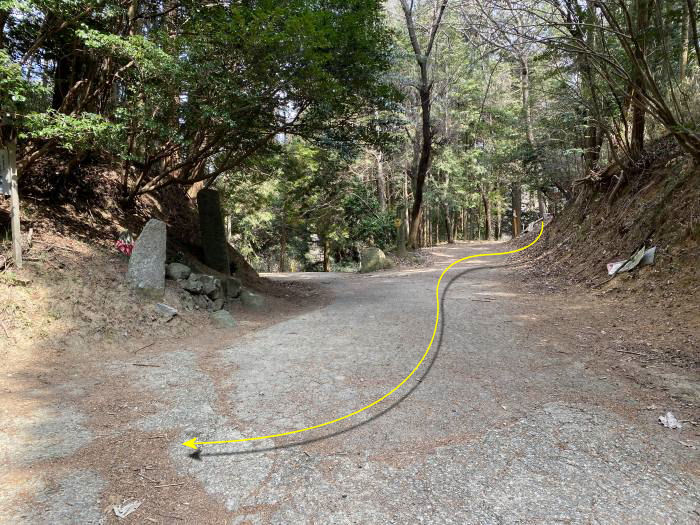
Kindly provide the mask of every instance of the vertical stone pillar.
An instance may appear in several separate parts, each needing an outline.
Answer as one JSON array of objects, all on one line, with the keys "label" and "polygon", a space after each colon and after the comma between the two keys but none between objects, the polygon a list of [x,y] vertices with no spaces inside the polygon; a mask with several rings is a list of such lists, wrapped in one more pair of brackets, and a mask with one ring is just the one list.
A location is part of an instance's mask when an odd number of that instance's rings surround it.
[{"label": "vertical stone pillar", "polygon": [[210,189],[203,189],[198,192],[197,197],[200,227],[200,234],[204,255],[204,261],[210,267],[226,275],[230,275],[230,264],[228,252],[228,245],[218,191]]},{"label": "vertical stone pillar", "polygon": [[150,219],[135,242],[134,248],[129,260],[127,279],[129,286],[145,297],[158,300],[162,298],[165,290],[165,272],[167,237],[167,228],[165,223],[156,219]]}]

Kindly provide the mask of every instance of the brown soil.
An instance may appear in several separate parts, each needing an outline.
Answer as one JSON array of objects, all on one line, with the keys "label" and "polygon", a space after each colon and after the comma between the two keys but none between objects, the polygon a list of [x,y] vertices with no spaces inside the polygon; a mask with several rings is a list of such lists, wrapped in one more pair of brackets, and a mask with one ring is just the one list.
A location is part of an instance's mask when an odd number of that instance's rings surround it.
[{"label": "brown soil", "polygon": [[[697,402],[698,392],[687,388],[680,376],[698,377],[700,362],[700,247],[700,169],[672,150],[669,154],[656,156],[645,171],[621,186],[613,196],[615,179],[602,179],[581,189],[574,203],[547,224],[539,242],[527,250],[509,257],[514,266],[513,281],[534,297],[532,308],[535,312],[544,300],[560,305],[561,326],[579,326],[583,322],[590,326],[594,344],[590,349],[605,366],[614,368],[651,388],[662,380],[662,387],[687,402]],[[613,277],[608,276],[606,263],[625,259],[642,245],[657,247],[655,264]],[[524,246],[536,239],[537,230],[510,241],[511,248]]]},{"label": "brown soil", "polygon": [[[174,346],[198,348],[198,361],[202,370],[215,371],[208,362],[215,351],[255,331],[323,304],[329,299],[327,293],[310,283],[261,281],[267,294],[267,310],[260,312],[245,311],[238,303],[228,307],[239,324],[235,330],[218,330],[210,323],[208,312],[186,312],[179,306],[176,283],[168,282],[164,302],[178,308],[179,314],[167,323],[155,313],[154,303],[142,300],[124,285],[127,260],[117,252],[52,233],[36,235],[27,251],[25,269],[0,272],[0,357],[4,364],[0,382],[5,412],[28,417],[54,402],[67,399],[60,389],[68,385],[82,385],[87,378],[92,393],[77,400],[79,410],[89,416],[89,429],[97,436],[102,436],[71,457],[34,463],[32,467],[50,475],[76,468],[96,470],[107,483],[102,502],[109,523],[118,522],[110,507],[132,497],[145,502],[147,513],[138,512],[139,522],[168,523],[176,522],[195,523],[198,516],[208,515],[211,523],[229,523],[232,515],[221,505],[214,509],[202,486],[188,478],[182,478],[174,471],[163,443],[171,441],[173,436],[146,433],[115,436],[113,431],[129,421],[155,410],[150,394],[130,388],[125,378],[102,372],[104,363],[115,362],[157,366],[159,353],[171,351]],[[5,481],[23,478],[22,470],[9,469],[3,476]],[[135,522],[127,518],[119,523]],[[110,458],[103,457],[108,449]]]},{"label": "brown soil", "polygon": [[583,358],[595,357],[595,367],[603,374],[607,371],[626,377],[648,389],[650,403],[656,395],[660,399],[669,395],[692,412],[694,425],[700,423],[700,406],[697,402],[700,392],[696,384],[687,383],[686,379],[697,382],[700,360],[700,311],[697,304],[683,302],[660,305],[617,294],[608,294],[563,282],[561,278],[541,275],[526,262],[517,263],[512,267],[511,280],[513,289],[533,298],[525,314],[548,319],[546,333],[558,333],[561,340],[567,340],[579,345]]},{"label": "brown soil", "polygon": [[[525,253],[518,255],[531,263],[532,271],[544,277],[555,278],[566,284],[578,284],[607,293],[632,297],[644,296],[644,302],[667,305],[675,301],[696,302],[700,288],[700,267],[697,263],[700,253],[700,168],[692,165],[683,157],[675,157],[668,160],[659,160],[620,189],[610,201],[614,187],[611,181],[581,188],[575,200],[567,209],[548,224],[540,241]],[[606,263],[627,259],[642,245],[657,247],[655,266],[609,279]],[[535,239],[536,231],[513,240],[512,246],[522,246]]]},{"label": "brown soil", "polygon": [[[125,377],[102,371],[105,362],[159,366],[159,357],[177,348],[197,347],[197,368],[215,380],[231,375],[219,369],[218,351],[257,330],[326,303],[330,299],[324,291],[307,283],[295,282],[283,285],[266,281],[266,288],[273,291],[268,312],[253,313],[233,308],[240,327],[233,332],[213,329],[205,312],[184,312],[167,324],[152,314],[152,303],[142,302],[122,285],[126,262],[119,254],[89,247],[81,242],[49,235],[37,237],[28,253],[31,260],[22,273],[4,272],[0,278],[0,317],[7,332],[0,335],[10,342],[0,353],[5,364],[0,383],[8,413],[29,414],[63,395],[60,389],[66,385],[87,384],[91,393],[77,400],[79,411],[88,415],[87,425],[97,439],[66,458],[33,463],[32,469],[60,479],[60,473],[78,469],[95,470],[106,483],[101,502],[107,523],[198,523],[205,516],[208,523],[230,523],[236,516],[207,494],[206,488],[193,477],[175,472],[166,444],[176,437],[160,433],[117,434],[119,427],[159,410],[156,399],[147,391],[142,391]],[[602,376],[629,378],[646,389],[645,406],[659,414],[670,396],[686,417],[685,423],[696,429],[699,419],[696,391],[682,381],[697,368],[698,309],[674,306],[664,316],[658,306],[650,311],[632,301],[622,302],[615,296],[569,283],[556,276],[538,275],[536,266],[529,268],[527,259],[517,262],[510,280],[515,289],[532,297],[525,315],[551,323],[546,333],[567,344],[556,345],[545,334],[540,343],[557,352],[580,348],[581,359]],[[117,520],[110,507],[131,498],[144,502],[140,510],[124,520]],[[21,482],[26,473],[19,469],[6,472],[3,480]],[[217,412],[228,413],[230,400],[219,398]],[[167,296],[174,299],[174,290],[169,287]],[[28,392],[43,392],[39,398]],[[31,502],[31,491],[23,495]],[[683,446],[696,446],[688,440]]]}]

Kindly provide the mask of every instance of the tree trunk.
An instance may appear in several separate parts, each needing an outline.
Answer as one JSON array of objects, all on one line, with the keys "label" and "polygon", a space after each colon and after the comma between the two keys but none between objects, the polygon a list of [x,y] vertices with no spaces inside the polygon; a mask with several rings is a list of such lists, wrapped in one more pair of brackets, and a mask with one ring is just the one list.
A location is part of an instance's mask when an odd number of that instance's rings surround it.
[{"label": "tree trunk", "polygon": [[537,195],[539,211],[541,217],[544,218],[547,210],[546,205],[545,199],[544,195],[542,191],[538,189],[537,191]]},{"label": "tree trunk", "polygon": [[75,70],[77,66],[73,52],[66,49],[62,51],[61,56],[57,61],[54,74],[54,83],[51,106],[53,110],[58,110],[62,105],[65,98],[69,91],[72,84],[72,76],[77,72]]},{"label": "tree trunk", "polygon": [[482,222],[481,211],[482,207],[481,206],[477,206],[476,211],[476,219],[477,240],[481,240],[482,238],[482,230],[481,232]]},{"label": "tree trunk", "polygon": [[386,189],[386,181],[383,169],[383,162],[381,150],[375,153],[376,165],[376,173],[377,195],[381,211],[385,212],[387,208]]},{"label": "tree trunk", "polygon": [[[603,132],[600,128],[601,115],[598,91],[591,63],[591,58],[587,53],[582,53],[578,60],[582,81],[582,95],[587,99],[589,108],[586,113],[586,126],[584,132],[583,142],[585,174],[596,168],[600,157],[600,152],[603,142]],[[593,50],[597,49],[597,41],[596,30],[597,20],[595,8],[589,0],[587,4],[587,11],[585,19],[585,26],[578,29],[577,37],[580,41],[580,45],[582,49],[588,48]]]},{"label": "tree trunk", "polygon": [[400,257],[405,257],[407,253],[406,249],[407,229],[407,224],[404,217],[404,211],[400,209],[398,218],[399,224],[397,234],[397,250]]},{"label": "tree trunk", "polygon": [[225,226],[226,236],[227,242],[230,242],[232,237],[232,216],[227,214],[225,218]]},{"label": "tree trunk", "polygon": [[462,227],[461,220],[461,208],[460,211],[454,211],[452,215],[452,233],[453,241],[456,242],[461,236],[461,225]]},{"label": "tree trunk", "polygon": [[385,190],[387,209],[391,210],[395,208],[394,195],[392,185],[392,180],[391,176],[388,177],[384,175],[386,182],[385,186],[386,190]]},{"label": "tree trunk", "polygon": [[404,226],[408,232],[410,218],[409,214],[408,197],[408,174],[404,172],[403,183],[403,214]]},{"label": "tree trunk", "polygon": [[0,9],[0,49],[3,49],[6,45],[5,29],[5,25],[9,17],[9,10],[5,9]]},{"label": "tree trunk", "polygon": [[645,114],[644,103],[638,94],[638,90],[635,88],[632,100],[632,111],[631,128],[630,151],[633,160],[637,160],[642,156],[644,148],[645,120]]},{"label": "tree trunk", "polygon": [[[140,0],[131,0],[127,12],[128,24],[128,32],[130,36],[135,36],[138,32],[138,22],[137,18],[139,10]],[[170,7],[170,2],[166,2],[166,7]],[[169,19],[173,16],[173,12],[170,13]]]},{"label": "tree trunk", "polygon": [[690,15],[687,2],[683,2],[683,10],[682,31],[681,44],[680,69],[679,77],[681,82],[685,80],[687,68],[690,40]]},{"label": "tree trunk", "polygon": [[432,239],[433,233],[431,219],[430,210],[428,206],[424,211],[425,221],[425,247],[432,247]]},{"label": "tree trunk", "polygon": [[495,226],[496,232],[496,239],[499,240],[501,239],[501,232],[502,212],[500,202],[496,207],[496,215],[497,217]]},{"label": "tree trunk", "polygon": [[426,246],[433,246],[433,236],[431,216],[429,206],[425,213],[426,219]]},{"label": "tree trunk", "polygon": [[526,134],[528,142],[531,148],[535,149],[535,140],[532,119],[530,103],[529,65],[526,58],[522,57],[520,60],[520,75],[521,85],[522,105],[523,115],[526,126]]},{"label": "tree trunk", "polygon": [[426,246],[432,247],[433,243],[432,219],[429,207],[428,207],[425,214],[426,218]]},{"label": "tree trunk", "polygon": [[435,206],[434,211],[434,215],[435,237],[435,243],[433,244],[438,245],[440,242],[440,210],[439,206]]},{"label": "tree trunk", "polygon": [[329,248],[329,244],[328,240],[324,235],[323,240],[323,272],[330,272],[330,263]]},{"label": "tree trunk", "polygon": [[494,240],[494,233],[492,217],[491,203],[486,190],[482,184],[481,189],[481,194],[484,211],[484,227],[487,238],[487,240]]},{"label": "tree trunk", "polygon": [[602,144],[601,140],[600,140],[598,127],[593,116],[590,113],[586,115],[586,125],[584,130],[583,147],[584,153],[583,153],[586,171],[587,173],[595,169],[599,159],[600,153],[600,148]]},{"label": "tree trunk", "polygon": [[286,255],[287,249],[287,230],[286,225],[283,221],[282,227],[280,233],[280,243],[279,266],[279,272],[287,272],[287,259]]},{"label": "tree trunk", "polygon": [[446,231],[447,241],[448,244],[454,244],[454,237],[453,222],[450,216],[449,204],[444,204],[444,219]]},{"label": "tree trunk", "polygon": [[422,207],[424,185],[432,159],[432,132],[430,124],[431,105],[430,98],[430,89],[420,91],[422,122],[422,140],[420,156],[417,171],[415,174],[415,183],[414,200],[411,212],[411,230],[409,234],[409,244],[412,248],[416,245],[417,231],[417,227],[420,222]]},{"label": "tree trunk", "polygon": [[[630,149],[633,161],[638,160],[642,156],[644,148],[645,122],[646,104],[642,96],[642,92],[645,88],[644,76],[640,68],[644,66],[632,67],[633,93],[631,101],[632,109],[632,119]],[[649,15],[649,4],[650,0],[635,0],[636,20],[636,32],[638,45],[635,46],[635,55],[641,65],[645,59],[646,43],[646,38],[645,34],[648,29]]]},{"label": "tree trunk", "polygon": [[420,72],[420,79],[418,87],[421,109],[421,131],[422,139],[420,156],[417,168],[413,175],[415,182],[414,201],[411,213],[411,226],[409,236],[409,245],[415,248],[418,238],[418,229],[420,222],[424,183],[432,162],[432,146],[433,132],[431,128],[431,95],[433,83],[430,68],[430,58],[434,44],[448,0],[441,0],[434,11],[427,45],[423,50],[417,36],[414,18],[414,3],[407,0],[399,0],[405,17],[408,34],[414,52],[414,56]]},{"label": "tree trunk", "polygon": [[512,199],[512,219],[513,239],[519,236],[522,230],[521,219],[522,197],[522,190],[519,182],[513,182],[511,187]]}]

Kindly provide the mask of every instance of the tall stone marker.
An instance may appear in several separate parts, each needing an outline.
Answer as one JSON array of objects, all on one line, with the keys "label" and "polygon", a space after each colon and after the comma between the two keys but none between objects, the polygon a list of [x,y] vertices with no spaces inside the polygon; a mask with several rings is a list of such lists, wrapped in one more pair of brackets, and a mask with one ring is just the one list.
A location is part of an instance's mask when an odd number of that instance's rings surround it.
[{"label": "tall stone marker", "polygon": [[133,251],[130,257],[127,275],[127,281],[130,287],[149,299],[162,299],[165,289],[165,273],[167,230],[164,222],[151,218],[145,226],[135,243]]},{"label": "tall stone marker", "polygon": [[203,189],[198,192],[197,197],[200,227],[200,233],[205,263],[210,267],[224,274],[230,274],[230,264],[228,252],[228,245],[218,191],[210,189]]}]

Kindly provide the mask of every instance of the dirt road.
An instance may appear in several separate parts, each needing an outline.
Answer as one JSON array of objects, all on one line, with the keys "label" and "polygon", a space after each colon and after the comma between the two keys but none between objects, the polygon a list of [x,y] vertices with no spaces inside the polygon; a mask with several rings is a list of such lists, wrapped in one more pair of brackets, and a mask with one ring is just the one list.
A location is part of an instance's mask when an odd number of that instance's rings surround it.
[{"label": "dirt road", "polygon": [[[582,319],[579,326],[564,302],[533,304],[533,297],[511,286],[500,260],[475,259],[456,268],[443,281],[443,318],[433,350],[415,376],[393,397],[347,421],[305,434],[253,443],[204,446],[198,458],[180,444],[187,439],[218,440],[274,433],[311,425],[351,412],[386,393],[410,371],[428,344],[434,321],[434,285],[441,270],[455,258],[496,248],[486,243],[436,249],[437,264],[430,268],[369,274],[295,274],[276,278],[313,280],[334,296],[328,305],[247,335],[232,344],[220,346],[189,341],[163,351],[147,349],[135,358],[91,360],[67,374],[61,384],[15,376],[4,378],[5,394],[24,401],[27,416],[5,411],[0,441],[4,453],[0,521],[7,523],[607,523],[697,523],[700,519],[700,482],[697,422],[687,421],[681,431],[660,427],[657,417],[669,409],[680,419],[693,410],[686,398],[645,386],[598,361],[587,333],[611,330]],[[132,498],[143,502],[133,514],[118,521],[110,507]],[[683,378],[688,391],[697,393],[698,375]]]}]

